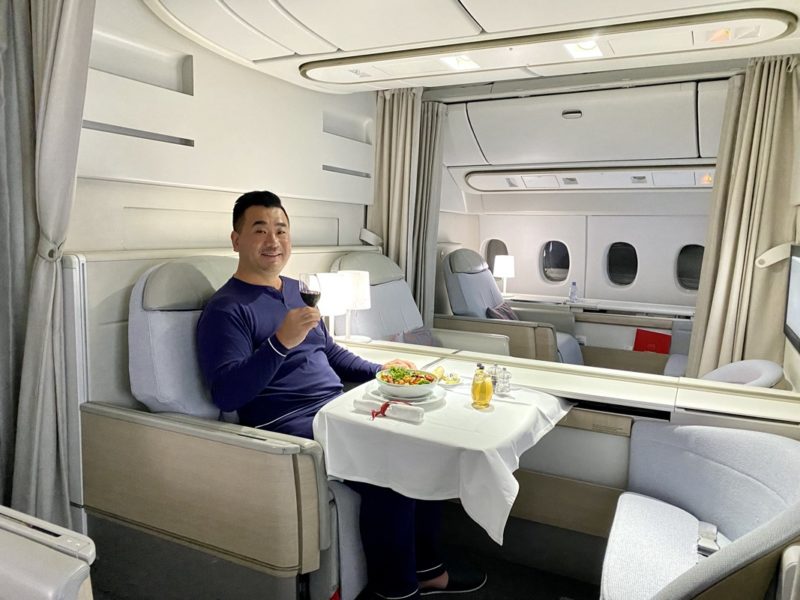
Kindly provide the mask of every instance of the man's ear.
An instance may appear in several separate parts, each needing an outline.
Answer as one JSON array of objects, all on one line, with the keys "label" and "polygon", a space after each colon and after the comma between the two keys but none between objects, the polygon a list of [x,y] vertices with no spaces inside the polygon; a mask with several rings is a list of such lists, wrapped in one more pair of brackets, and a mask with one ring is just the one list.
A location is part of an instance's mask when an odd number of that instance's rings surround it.
[{"label": "man's ear", "polygon": [[231,233],[231,239],[232,247],[235,252],[239,252],[239,233],[235,230],[234,229]]}]

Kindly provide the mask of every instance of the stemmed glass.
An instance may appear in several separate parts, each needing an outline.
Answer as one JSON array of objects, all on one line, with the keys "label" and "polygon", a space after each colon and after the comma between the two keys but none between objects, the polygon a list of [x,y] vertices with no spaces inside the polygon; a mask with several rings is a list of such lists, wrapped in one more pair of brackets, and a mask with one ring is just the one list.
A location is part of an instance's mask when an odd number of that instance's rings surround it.
[{"label": "stemmed glass", "polygon": [[307,306],[312,307],[316,306],[320,299],[321,295],[321,288],[319,278],[316,273],[301,273],[299,276],[299,289],[301,297]]}]

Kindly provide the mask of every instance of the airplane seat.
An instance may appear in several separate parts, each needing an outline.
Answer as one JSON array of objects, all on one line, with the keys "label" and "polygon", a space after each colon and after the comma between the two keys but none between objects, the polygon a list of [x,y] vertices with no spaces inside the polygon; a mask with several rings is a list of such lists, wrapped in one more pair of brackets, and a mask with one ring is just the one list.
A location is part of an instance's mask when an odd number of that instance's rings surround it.
[{"label": "airplane seat", "polygon": [[750,386],[771,388],[780,382],[783,378],[783,368],[778,364],[769,360],[753,359],[737,361],[722,366],[703,375],[701,379],[746,385]]},{"label": "airplane seat", "polygon": [[691,598],[762,598],[777,570],[782,552],[800,537],[800,442],[774,434],[706,426],[677,426],[658,422],[636,421],[631,435],[628,491],[620,496],[609,537],[601,578],[601,600],[629,600]]},{"label": "airplane seat", "polygon": [[[170,413],[173,418],[199,417],[204,420],[220,420],[220,412],[213,403],[197,363],[195,332],[200,313],[211,295],[228,280],[236,268],[236,258],[219,256],[195,256],[170,261],[154,266],[141,275],[135,284],[130,296],[128,337],[130,382],[133,395],[153,413]],[[353,600],[366,584],[362,556],[351,549],[360,547],[360,540],[354,540],[353,522],[357,522],[360,498],[345,485],[328,485],[320,446],[316,442],[302,438],[258,430],[259,439],[273,440],[287,465],[275,466],[274,476],[269,476],[275,485],[294,486],[297,479],[304,479],[314,491],[313,496],[302,501],[318,504],[318,523],[309,524],[304,521],[314,513],[307,508],[295,517],[301,521],[291,527],[277,521],[273,524],[286,539],[273,542],[287,547],[296,546],[306,555],[305,540],[296,539],[298,532],[319,530],[318,551],[330,549],[332,539],[335,546],[335,573],[323,572],[319,567],[320,558],[308,560],[309,568],[301,567],[301,572],[311,572],[311,587],[329,588],[331,580],[341,581],[340,596],[343,600]],[[300,447],[299,453],[312,455],[312,466],[294,474],[298,459],[289,445]],[[249,428],[227,423],[216,423],[225,430],[249,440]],[[287,550],[276,550],[277,555]]]},{"label": "airplane seat", "polygon": [[365,310],[354,311],[351,317],[351,331],[356,334],[366,335],[374,339],[476,351],[501,355],[509,355],[509,341],[506,335],[466,332],[435,328],[431,329],[424,328],[423,320],[401,269],[389,258],[380,254],[363,252],[353,252],[337,258],[331,266],[331,271],[351,270],[368,271],[370,283],[371,308]]},{"label": "airplane seat", "polygon": [[213,403],[198,366],[195,333],[199,317],[207,301],[231,276],[236,269],[237,261],[234,257],[212,256],[198,256],[164,263],[152,267],[139,278],[131,293],[129,309],[129,373],[132,395],[154,413],[171,412],[211,419],[219,419],[220,411]]},{"label": "airplane seat", "polygon": [[95,560],[95,547],[91,539],[75,532],[0,505],[0,598],[7,599],[46,600],[92,600],[90,566]]},{"label": "airplane seat", "polygon": [[687,319],[674,319],[672,325],[671,339],[668,360],[664,368],[663,374],[669,376],[682,377],[685,373],[688,362],[688,357],[692,326],[692,321]]},{"label": "airplane seat", "polygon": [[490,318],[487,311],[500,314],[507,314],[508,319],[535,322],[551,323],[556,331],[556,343],[559,361],[572,364],[583,364],[582,354],[578,342],[572,333],[574,329],[574,317],[570,311],[556,308],[526,308],[508,307],[513,311],[513,315],[507,313],[506,304],[486,261],[476,252],[465,247],[452,252],[443,259],[442,268],[451,310],[454,315],[483,319]]}]

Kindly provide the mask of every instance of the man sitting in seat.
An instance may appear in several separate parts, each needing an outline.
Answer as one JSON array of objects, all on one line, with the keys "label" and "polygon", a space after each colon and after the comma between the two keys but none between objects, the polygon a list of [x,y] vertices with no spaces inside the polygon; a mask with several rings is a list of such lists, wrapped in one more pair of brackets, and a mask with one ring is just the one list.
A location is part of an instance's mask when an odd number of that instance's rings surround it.
[{"label": "man sitting in seat", "polygon": [[[254,191],[237,198],[233,212],[232,244],[240,259],[233,277],[212,296],[198,321],[197,342],[199,363],[216,405],[223,411],[237,411],[242,424],[312,439],[312,420],[321,407],[343,392],[342,379],[359,382],[369,381],[380,370],[395,364],[414,368],[413,364],[396,358],[383,366],[364,360],[336,344],[320,321],[319,309],[306,306],[299,293],[299,281],[280,275],[291,254],[289,218],[278,197],[269,191]],[[452,580],[442,562],[439,549],[440,503],[409,499],[391,490],[363,483],[349,483],[361,496],[361,534],[366,557],[370,591],[380,598],[415,598],[433,593],[462,592],[480,588],[486,580],[483,574],[469,581]]]}]

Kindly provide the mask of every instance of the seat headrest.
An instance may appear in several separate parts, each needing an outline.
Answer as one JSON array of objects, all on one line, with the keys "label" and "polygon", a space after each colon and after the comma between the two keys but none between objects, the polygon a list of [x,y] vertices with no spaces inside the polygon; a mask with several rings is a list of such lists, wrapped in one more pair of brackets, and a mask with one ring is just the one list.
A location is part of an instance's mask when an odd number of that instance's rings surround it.
[{"label": "seat headrest", "polygon": [[142,308],[149,311],[158,310],[164,311],[175,310],[199,310],[203,308],[210,297],[229,279],[236,269],[237,261],[234,257],[214,256],[196,256],[164,263],[151,272],[145,284],[142,301]]},{"label": "seat headrest", "polygon": [[372,252],[353,252],[342,256],[334,261],[331,270],[335,272],[342,270],[356,270],[369,272],[370,285],[373,286],[393,281],[402,280],[405,278],[403,271],[392,260],[385,256]]},{"label": "seat headrest", "polygon": [[462,273],[473,274],[488,270],[488,265],[481,255],[470,249],[462,248],[450,253],[448,257],[450,268],[453,273]]}]

